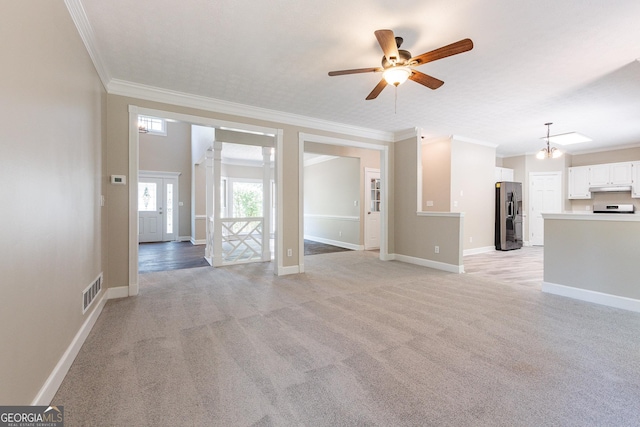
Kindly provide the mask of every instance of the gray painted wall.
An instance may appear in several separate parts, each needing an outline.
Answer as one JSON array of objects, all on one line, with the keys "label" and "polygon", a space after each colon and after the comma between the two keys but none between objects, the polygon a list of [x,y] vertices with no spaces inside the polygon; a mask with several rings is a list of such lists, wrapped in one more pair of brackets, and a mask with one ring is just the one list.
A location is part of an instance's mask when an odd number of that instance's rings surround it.
[{"label": "gray painted wall", "polygon": [[[418,167],[422,168],[421,159],[416,159],[418,138],[412,138],[395,142],[393,148],[393,182],[392,189],[394,218],[393,216],[394,244],[393,253],[457,266],[462,265],[462,219],[454,217],[426,217],[417,215],[418,183]],[[436,245],[440,247],[440,254],[433,253]]]},{"label": "gray painted wall", "polygon": [[636,299],[640,299],[640,287],[637,282],[640,274],[640,221],[606,221],[545,219],[544,282],[562,285]]},{"label": "gray painted wall", "polygon": [[[338,157],[330,160],[304,167],[304,235],[355,245],[360,245],[362,241],[360,230],[361,209],[360,205],[361,193],[360,160],[356,158],[344,157]],[[350,219],[355,216],[356,220]]]},{"label": "gray painted wall", "polygon": [[100,195],[107,194],[106,207],[110,202],[107,192],[107,178],[104,173],[106,124],[106,93],[63,1],[30,2],[9,1],[0,3],[0,53],[3,63],[0,81],[0,103],[2,112],[0,170],[0,199],[2,203],[0,227],[0,277],[2,293],[0,300],[0,404],[5,405],[27,405],[31,403],[93,309],[82,315],[82,292],[104,270],[105,282],[109,280],[104,236],[108,234],[105,210],[100,204]]},{"label": "gray painted wall", "polygon": [[494,235],[495,225],[494,209],[495,191],[495,148],[483,145],[456,140],[454,136],[452,142],[451,165],[451,212],[464,212],[464,232],[463,245],[464,249],[484,248],[495,245]]}]

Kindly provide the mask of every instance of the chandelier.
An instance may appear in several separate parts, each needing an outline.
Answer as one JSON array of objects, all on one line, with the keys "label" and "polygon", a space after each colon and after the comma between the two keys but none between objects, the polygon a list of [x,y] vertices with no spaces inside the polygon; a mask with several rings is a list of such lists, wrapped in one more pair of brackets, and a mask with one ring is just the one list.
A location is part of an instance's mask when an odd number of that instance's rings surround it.
[{"label": "chandelier", "polygon": [[550,133],[550,127],[553,123],[549,122],[544,124],[548,127],[547,128],[546,147],[541,149],[536,155],[536,159],[554,158],[558,158],[562,156],[562,151],[561,151],[555,147],[550,147],[550,141],[549,143]]}]

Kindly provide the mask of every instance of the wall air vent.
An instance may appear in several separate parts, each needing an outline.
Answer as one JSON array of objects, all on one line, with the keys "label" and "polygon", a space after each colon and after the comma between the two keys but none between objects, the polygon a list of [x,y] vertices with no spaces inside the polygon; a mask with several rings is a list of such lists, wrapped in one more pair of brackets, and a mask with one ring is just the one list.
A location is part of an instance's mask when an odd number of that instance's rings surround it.
[{"label": "wall air vent", "polygon": [[83,292],[83,315],[87,311],[94,301],[96,296],[101,292],[103,276],[101,272],[100,274]]}]

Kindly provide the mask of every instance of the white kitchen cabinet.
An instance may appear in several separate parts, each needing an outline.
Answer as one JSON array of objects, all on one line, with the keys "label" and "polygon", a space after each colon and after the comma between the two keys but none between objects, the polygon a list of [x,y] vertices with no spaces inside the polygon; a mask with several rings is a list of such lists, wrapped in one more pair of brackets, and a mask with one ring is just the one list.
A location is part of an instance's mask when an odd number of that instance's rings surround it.
[{"label": "white kitchen cabinet", "polygon": [[590,166],[581,166],[579,167],[572,167],[568,168],[569,172],[568,181],[568,191],[569,199],[591,199],[591,193],[589,192],[590,180]]},{"label": "white kitchen cabinet", "polygon": [[631,167],[632,171],[632,198],[640,198],[640,161],[636,161],[638,162],[633,162]]},{"label": "white kitchen cabinet", "polygon": [[507,181],[513,181],[514,179],[514,170],[509,168],[497,167],[495,169],[495,180],[496,182]]},{"label": "white kitchen cabinet", "polygon": [[600,186],[609,184],[610,176],[610,168],[609,164],[602,164],[598,165],[593,165],[589,167],[589,183],[594,186]]},{"label": "white kitchen cabinet", "polygon": [[632,177],[632,162],[622,162],[620,163],[614,163],[595,165],[591,165],[590,168],[589,180],[591,186],[618,185],[631,185]]},{"label": "white kitchen cabinet", "polygon": [[610,164],[610,183],[614,185],[631,185],[632,181],[632,162],[624,162],[620,163],[616,163]]}]

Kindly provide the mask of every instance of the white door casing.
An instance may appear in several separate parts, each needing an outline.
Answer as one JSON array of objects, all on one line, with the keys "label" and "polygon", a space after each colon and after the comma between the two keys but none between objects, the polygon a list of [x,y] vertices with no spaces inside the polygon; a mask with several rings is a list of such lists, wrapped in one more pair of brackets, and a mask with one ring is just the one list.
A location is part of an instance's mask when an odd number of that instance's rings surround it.
[{"label": "white door casing", "polygon": [[382,187],[381,189],[380,171],[377,169],[365,168],[365,183],[364,188],[365,194],[364,237],[364,246],[366,250],[378,249],[380,246],[380,227],[381,195]]},{"label": "white door casing", "polygon": [[529,240],[531,245],[536,246],[540,246],[544,245],[544,220],[541,213],[557,213],[561,212],[562,206],[562,172],[556,172],[542,173],[531,172],[529,176]]}]

